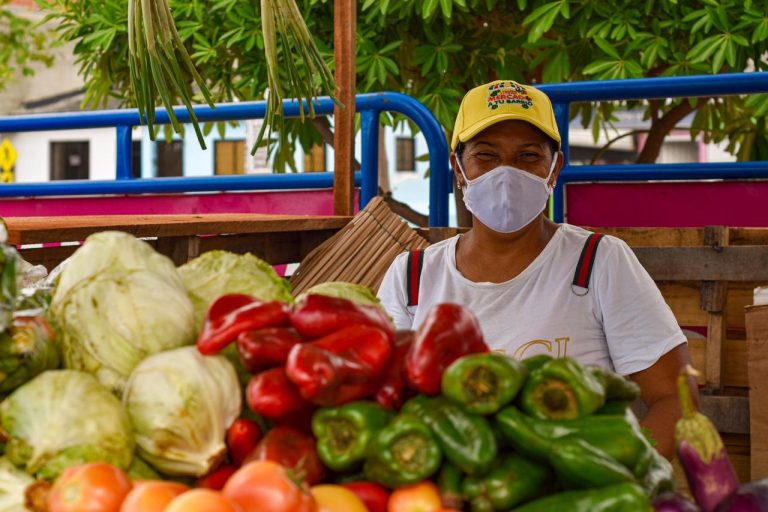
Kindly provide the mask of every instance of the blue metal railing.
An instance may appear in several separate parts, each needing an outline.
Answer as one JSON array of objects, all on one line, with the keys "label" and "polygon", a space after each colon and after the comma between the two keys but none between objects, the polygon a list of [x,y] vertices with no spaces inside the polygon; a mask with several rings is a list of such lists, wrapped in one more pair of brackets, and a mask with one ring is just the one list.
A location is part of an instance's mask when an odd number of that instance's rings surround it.
[{"label": "blue metal railing", "polygon": [[[39,196],[64,196],[110,194],[128,194],[283,189],[329,188],[333,186],[333,173],[309,173],[233,176],[166,178],[131,178],[132,161],[131,128],[140,124],[139,113],[136,109],[0,117],[0,133],[111,127],[116,129],[117,143],[116,180],[78,180],[37,183],[17,183],[0,185],[0,197]],[[386,111],[398,112],[411,118],[423,133],[429,150],[431,172],[435,176],[430,183],[430,226],[448,226],[448,201],[452,185],[448,161],[448,148],[443,129],[432,113],[421,103],[406,95],[390,92],[357,95],[356,108],[361,115],[362,138],[361,157],[361,171],[355,174],[355,184],[361,186],[360,200],[361,207],[378,194],[378,145],[379,113]],[[220,104],[214,109],[207,106],[195,106],[195,113],[200,122],[245,120],[266,117],[266,102],[245,102],[234,104]],[[314,106],[318,115],[332,115],[334,104],[329,97],[318,98]],[[299,103],[296,101],[284,101],[285,117],[299,117]],[[174,107],[174,113],[181,122],[189,122],[190,116],[184,107]],[[169,123],[166,109],[157,109],[156,120],[158,124]]]},{"label": "blue metal railing", "polygon": [[[768,72],[548,84],[539,86],[552,100],[565,154],[565,166],[561,171],[553,197],[554,219],[561,223],[564,219],[564,186],[568,183],[588,181],[624,181],[768,178],[768,162],[613,165],[570,165],[568,153],[569,107],[572,102],[653,99],[680,97],[705,97],[768,92]],[[153,193],[240,190],[330,188],[333,184],[333,173],[310,173],[274,175],[131,179],[131,128],[139,124],[138,110],[120,110],[61,114],[0,117],[0,133],[7,132],[106,127],[115,127],[117,132],[117,168],[115,181],[76,181],[2,185],[0,189],[0,197],[31,196]],[[361,186],[361,207],[378,192],[378,117],[382,111],[395,111],[410,117],[423,132],[428,146],[430,162],[429,226],[446,226],[448,222],[448,204],[453,178],[447,160],[448,149],[443,130],[432,113],[417,100],[399,93],[383,92],[358,95],[356,101],[362,124],[361,172],[356,173],[355,182]],[[200,122],[264,118],[266,111],[265,101],[219,105],[214,109],[204,106],[195,107],[195,112]],[[315,109],[319,115],[332,115],[333,103],[329,98],[318,98]],[[284,106],[286,117],[298,117],[299,102],[285,101]],[[185,109],[178,107],[173,110],[181,122],[189,122],[189,116]],[[169,122],[166,111],[158,108],[156,121],[160,124]]]},{"label": "blue metal railing", "polygon": [[590,181],[628,181],[768,178],[768,162],[657,164],[598,165],[584,165],[574,166],[569,164],[568,149],[569,106],[573,102],[672,98],[677,97],[706,97],[768,92],[768,72],[763,72],[747,73],[602,81],[547,84],[539,86],[552,100],[565,154],[565,165],[560,173],[553,197],[554,221],[561,222],[565,219],[564,186],[568,183]]}]

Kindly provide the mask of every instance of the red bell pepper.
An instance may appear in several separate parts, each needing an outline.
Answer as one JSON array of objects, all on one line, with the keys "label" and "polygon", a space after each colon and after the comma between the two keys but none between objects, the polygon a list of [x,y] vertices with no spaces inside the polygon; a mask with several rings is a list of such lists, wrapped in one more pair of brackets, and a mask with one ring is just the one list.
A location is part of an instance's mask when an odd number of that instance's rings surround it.
[{"label": "red bell pepper", "polygon": [[262,437],[261,429],[258,424],[250,420],[243,418],[239,418],[227,429],[226,442],[230,457],[234,464],[239,467],[247,457],[251,454],[258,444]]},{"label": "red bell pepper", "polygon": [[338,405],[373,394],[377,388],[387,364],[392,348],[387,334],[379,328],[362,325],[356,325],[341,330],[313,342],[295,346],[290,353],[286,366],[287,376],[298,388],[302,396],[311,402],[323,406]]},{"label": "red bell pepper", "polygon": [[311,294],[302,298],[295,304],[290,316],[292,326],[303,336],[309,338],[317,338],[326,336],[349,326],[362,325],[377,327],[386,333],[390,342],[394,342],[395,336],[395,328],[393,322],[382,308],[370,305],[362,305],[346,299]]},{"label": "red bell pepper", "polygon": [[250,409],[260,415],[273,420],[278,420],[302,411],[308,411],[312,409],[312,404],[302,397],[297,388],[287,377],[285,369],[281,367],[268,370],[251,378],[246,390],[246,400]]},{"label": "red bell pepper", "polygon": [[277,463],[291,470],[293,475],[310,485],[314,485],[321,482],[325,475],[325,469],[317,454],[315,441],[313,437],[295,428],[284,426],[278,426],[269,431],[246,462],[257,460],[269,460]]},{"label": "red bell pepper", "polygon": [[218,491],[222,490],[229,478],[237,471],[238,467],[229,464],[225,464],[220,466],[215,470],[207,475],[197,480],[195,487],[216,490]]},{"label": "red bell pepper", "polygon": [[241,332],[269,327],[284,326],[288,324],[290,308],[286,304],[276,301],[264,302],[245,294],[229,294],[220,297],[211,305],[207,312],[202,331],[197,341],[198,350],[203,354],[207,355],[216,354],[239,336]]},{"label": "red bell pepper", "polygon": [[458,358],[467,354],[488,352],[489,348],[484,341],[477,319],[468,309],[456,304],[444,303],[433,307],[416,333],[414,342],[406,356],[405,364],[409,385],[414,389],[429,396],[440,393],[442,376],[446,368]]},{"label": "red bell pepper", "polygon": [[377,402],[384,407],[398,411],[408,397],[407,377],[405,367],[405,358],[413,343],[414,335],[414,331],[398,331],[394,347],[382,380],[379,388],[374,397]]},{"label": "red bell pepper", "polygon": [[287,327],[273,327],[239,333],[236,343],[240,362],[249,373],[254,374],[266,369],[283,366],[293,346],[305,341],[294,329]]},{"label": "red bell pepper", "polygon": [[365,505],[369,512],[387,512],[387,506],[389,497],[389,493],[387,489],[377,484],[363,481],[344,483],[340,485],[356,494]]}]

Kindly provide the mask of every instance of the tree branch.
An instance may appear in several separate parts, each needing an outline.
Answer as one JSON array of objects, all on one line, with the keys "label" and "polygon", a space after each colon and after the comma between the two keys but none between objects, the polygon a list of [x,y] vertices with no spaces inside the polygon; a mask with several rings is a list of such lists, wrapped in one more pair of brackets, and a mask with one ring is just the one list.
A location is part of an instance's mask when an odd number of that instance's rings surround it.
[{"label": "tree branch", "polygon": [[384,200],[393,212],[419,227],[427,227],[429,224],[429,217],[413,209],[407,204],[394,199],[391,192],[385,192],[379,187],[379,194]]},{"label": "tree branch", "polygon": [[666,137],[682,119],[705,103],[710,98],[699,98],[694,106],[691,106],[688,100],[684,98],[682,102],[670,110],[660,118],[652,122],[648,137],[645,142],[644,147],[636,159],[636,163],[654,163],[658,158],[661,147]]},{"label": "tree branch", "polygon": [[649,132],[649,129],[636,129],[618,136],[610,140],[595,153],[591,160],[590,164],[593,165],[604,155],[613,144],[623,138]]}]

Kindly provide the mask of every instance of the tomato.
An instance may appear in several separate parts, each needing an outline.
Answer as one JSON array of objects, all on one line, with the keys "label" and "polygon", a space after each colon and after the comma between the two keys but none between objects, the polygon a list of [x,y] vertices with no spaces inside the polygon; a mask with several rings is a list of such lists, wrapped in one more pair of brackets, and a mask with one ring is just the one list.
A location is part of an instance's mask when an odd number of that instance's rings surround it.
[{"label": "tomato", "polygon": [[168,504],[179,495],[189,490],[187,486],[174,482],[161,481],[145,481],[140,483],[136,483],[134,487],[125,498],[119,512],[163,512]]},{"label": "tomato", "polygon": [[173,499],[163,512],[239,512],[237,508],[222,493],[208,489],[194,489],[180,495]]},{"label": "tomato", "polygon": [[122,501],[132,488],[132,484],[127,474],[122,470],[109,464],[99,462],[73,466],[65,470],[54,483],[48,498],[48,512],[119,512]]},{"label": "tomato", "polygon": [[424,481],[419,483],[398,488],[393,491],[389,499],[387,512],[437,512],[443,509],[438,487],[433,483],[428,481]]},{"label": "tomato", "polygon": [[224,495],[244,512],[316,512],[316,506],[313,498],[306,487],[292,480],[287,469],[272,461],[254,461],[246,464],[230,477],[223,490]]},{"label": "tomato", "polygon": [[221,491],[229,478],[236,472],[238,468],[231,465],[226,464],[219,467],[219,468],[205,476],[197,480],[195,487],[202,488],[206,488]]},{"label": "tomato", "polygon": [[369,482],[360,481],[358,482],[351,482],[342,484],[342,486],[348,489],[357,495],[365,505],[369,512],[386,512],[389,496],[389,492],[383,487],[377,484]]},{"label": "tomato", "polygon": [[311,493],[315,500],[317,505],[317,512],[369,512],[365,505],[357,495],[350,490],[338,485],[319,485],[311,488]]}]

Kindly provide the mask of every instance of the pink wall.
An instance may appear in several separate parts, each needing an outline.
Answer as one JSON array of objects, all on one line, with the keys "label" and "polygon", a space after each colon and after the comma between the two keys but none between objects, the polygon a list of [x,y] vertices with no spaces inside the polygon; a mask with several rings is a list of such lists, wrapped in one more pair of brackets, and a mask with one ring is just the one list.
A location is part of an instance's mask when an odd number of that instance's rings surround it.
[{"label": "pink wall", "polygon": [[603,227],[691,227],[711,225],[724,225],[738,227],[768,227],[768,181],[729,181],[725,182],[637,183],[571,184],[566,186],[566,202],[567,222],[578,225]]},{"label": "pink wall", "polygon": [[12,199],[0,199],[0,217],[37,216],[121,215],[183,214],[228,213],[255,213],[309,215],[333,215],[333,191],[324,189],[320,190],[252,192],[240,193],[178,194],[99,197]]}]

